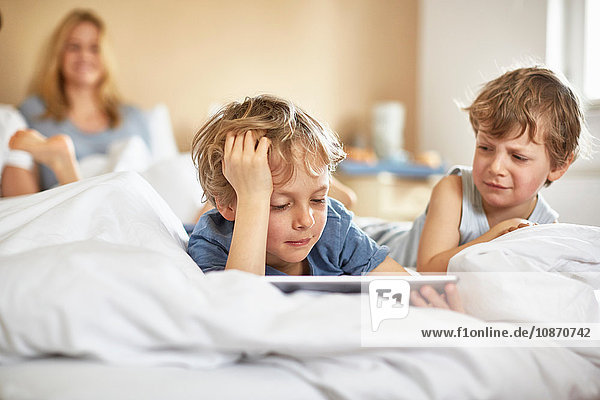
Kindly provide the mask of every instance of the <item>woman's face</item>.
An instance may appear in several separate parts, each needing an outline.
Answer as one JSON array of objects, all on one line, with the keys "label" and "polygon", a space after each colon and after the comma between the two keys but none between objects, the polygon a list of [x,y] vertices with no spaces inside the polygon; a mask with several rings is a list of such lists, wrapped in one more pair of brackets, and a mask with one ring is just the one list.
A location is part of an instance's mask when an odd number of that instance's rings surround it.
[{"label": "woman's face", "polygon": [[99,30],[92,22],[82,22],[73,29],[66,42],[63,50],[62,67],[62,73],[67,86],[76,87],[97,87],[105,74],[100,55],[99,38]]}]

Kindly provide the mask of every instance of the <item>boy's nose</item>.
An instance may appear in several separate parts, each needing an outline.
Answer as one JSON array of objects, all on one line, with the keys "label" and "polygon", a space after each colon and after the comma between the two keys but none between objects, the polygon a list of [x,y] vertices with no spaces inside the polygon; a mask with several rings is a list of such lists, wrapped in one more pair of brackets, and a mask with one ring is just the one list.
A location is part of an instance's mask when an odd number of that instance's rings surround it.
[{"label": "boy's nose", "polygon": [[312,210],[310,207],[301,207],[297,212],[294,219],[294,229],[307,229],[313,226],[315,222]]},{"label": "boy's nose", "polygon": [[500,154],[496,154],[492,160],[491,159],[490,170],[495,174],[502,175],[505,171],[505,162],[504,155]]}]

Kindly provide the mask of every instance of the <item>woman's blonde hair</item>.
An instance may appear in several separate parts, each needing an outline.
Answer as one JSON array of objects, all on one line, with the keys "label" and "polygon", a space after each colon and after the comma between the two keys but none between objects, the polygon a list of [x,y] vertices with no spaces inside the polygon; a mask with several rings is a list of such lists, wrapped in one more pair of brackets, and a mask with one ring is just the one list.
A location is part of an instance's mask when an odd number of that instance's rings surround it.
[{"label": "woman's blonde hair", "polygon": [[68,14],[55,29],[43,53],[36,77],[32,85],[32,92],[40,96],[46,105],[46,112],[42,117],[55,119],[59,121],[66,118],[70,105],[65,92],[65,83],[62,68],[62,61],[66,43],[74,28],[80,24],[86,22],[93,24],[99,31],[99,52],[104,74],[97,90],[98,100],[102,109],[108,116],[111,128],[117,126],[121,120],[119,109],[121,102],[114,81],[114,66],[113,58],[106,40],[106,31],[104,22],[93,12],[89,10],[75,9]]},{"label": "woman's blonde hair", "polygon": [[307,172],[317,175],[325,168],[332,172],[345,155],[338,137],[335,133],[289,101],[269,95],[262,95],[252,98],[247,98],[242,102],[233,102],[225,106],[208,120],[196,134],[192,143],[192,156],[198,171],[198,177],[206,198],[215,206],[217,198],[219,203],[225,205],[233,204],[236,193],[223,174],[222,167],[225,140],[229,131],[238,134],[252,131],[257,139],[264,136],[270,139],[269,160],[277,159],[282,160],[285,168],[277,168],[277,184],[284,184],[292,178],[298,166],[303,166]]}]

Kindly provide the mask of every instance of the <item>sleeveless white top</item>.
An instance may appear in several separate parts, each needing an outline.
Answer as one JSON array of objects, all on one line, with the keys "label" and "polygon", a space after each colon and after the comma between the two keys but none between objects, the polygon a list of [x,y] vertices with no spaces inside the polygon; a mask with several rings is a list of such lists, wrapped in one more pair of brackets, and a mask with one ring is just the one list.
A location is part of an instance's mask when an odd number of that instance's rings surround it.
[{"label": "sleeveless white top", "polygon": [[[414,221],[411,229],[407,231],[386,223],[379,226],[368,226],[363,228],[378,244],[388,246],[390,250],[389,256],[405,267],[416,267],[417,256],[420,237],[424,226],[427,210]],[[448,171],[447,175],[460,175],[462,182],[462,215],[459,229],[460,235],[459,246],[471,241],[485,233],[490,229],[483,207],[481,195],[473,182],[471,167],[463,166],[455,166]],[[543,198],[538,192],[538,200],[532,213],[528,220],[540,224],[546,224],[555,222],[559,215]]]}]

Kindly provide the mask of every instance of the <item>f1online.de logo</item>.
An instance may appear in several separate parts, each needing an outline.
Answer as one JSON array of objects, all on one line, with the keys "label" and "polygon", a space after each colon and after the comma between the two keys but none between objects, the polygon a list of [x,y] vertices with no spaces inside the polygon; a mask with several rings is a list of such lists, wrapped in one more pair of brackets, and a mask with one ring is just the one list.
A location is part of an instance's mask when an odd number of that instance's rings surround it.
[{"label": "f1online.de logo", "polygon": [[371,317],[371,328],[373,332],[377,331],[382,321],[386,319],[403,319],[408,315],[409,307],[410,286],[407,281],[400,279],[379,279],[369,282],[369,298]]}]

